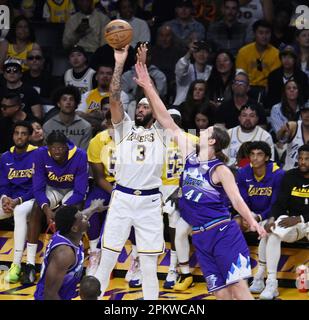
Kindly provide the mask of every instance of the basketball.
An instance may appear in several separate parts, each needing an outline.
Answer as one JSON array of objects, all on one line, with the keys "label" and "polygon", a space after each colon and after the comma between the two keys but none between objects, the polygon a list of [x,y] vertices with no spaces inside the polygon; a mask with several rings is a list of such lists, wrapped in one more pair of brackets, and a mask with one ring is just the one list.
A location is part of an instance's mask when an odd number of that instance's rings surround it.
[{"label": "basketball", "polygon": [[106,41],[109,45],[115,49],[120,49],[131,43],[133,36],[133,29],[131,25],[127,22],[123,20],[119,19],[117,19],[108,23],[105,28],[104,32],[104,36]]}]

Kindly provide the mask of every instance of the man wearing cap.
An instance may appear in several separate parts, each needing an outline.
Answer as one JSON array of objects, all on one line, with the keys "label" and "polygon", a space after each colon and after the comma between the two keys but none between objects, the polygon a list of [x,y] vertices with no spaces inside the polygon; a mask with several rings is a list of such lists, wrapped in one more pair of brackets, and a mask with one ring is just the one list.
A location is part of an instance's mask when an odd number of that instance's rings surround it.
[{"label": "man wearing cap", "polygon": [[270,73],[268,77],[267,100],[267,104],[268,108],[270,108],[281,101],[283,85],[289,80],[294,80],[298,85],[299,91],[299,95],[306,101],[308,97],[308,92],[309,84],[307,76],[297,65],[297,53],[295,49],[292,45],[285,45],[280,51],[279,55],[282,65],[282,66],[275,70]]},{"label": "man wearing cap", "polygon": [[180,40],[186,45],[188,45],[190,38],[194,35],[197,40],[205,40],[205,30],[204,26],[193,18],[192,13],[193,9],[193,5],[191,0],[176,0],[175,10],[176,18],[167,22],[166,21],[166,25],[170,26],[175,34],[178,38]]},{"label": "man wearing cap", "polygon": [[77,88],[73,86],[59,88],[54,94],[53,98],[54,102],[54,105],[60,109],[59,113],[46,122],[43,126],[45,136],[48,136],[51,132],[56,131],[64,133],[68,139],[69,139],[78,147],[82,149],[87,150],[89,142],[92,137],[92,129],[90,124],[85,120],[80,117],[76,114],[76,109],[80,101],[80,94]]},{"label": "man wearing cap", "polygon": [[35,89],[30,86],[22,81],[22,66],[20,61],[16,59],[8,58],[4,63],[3,70],[3,74],[5,81],[5,86],[1,89],[0,94],[0,98],[10,93],[16,93],[20,95],[22,102],[23,111],[30,117],[34,117],[40,119],[43,117],[43,113],[40,96],[38,94]]},{"label": "man wearing cap", "polygon": [[223,50],[228,50],[235,56],[240,48],[246,44],[246,40],[247,28],[245,24],[238,22],[237,15],[239,11],[239,0],[224,0],[222,14],[223,12],[223,19],[217,22],[211,23],[208,29],[207,34],[207,41],[211,42],[215,47],[216,50],[225,49]]},{"label": "man wearing cap", "polygon": [[88,66],[88,61],[87,56],[85,50],[81,46],[75,45],[71,50],[69,54],[69,62],[72,67],[65,72],[64,77],[64,82],[66,86],[72,85],[78,88],[81,94],[85,94],[84,93],[91,90],[95,87],[96,83],[95,78],[95,70],[94,70]]},{"label": "man wearing cap", "polygon": [[283,143],[287,143],[287,146],[285,162],[283,169],[285,170],[289,170],[298,166],[298,156],[297,152],[298,148],[304,144],[309,144],[309,99],[304,105],[300,106],[300,110],[301,120],[297,121],[298,122],[292,121],[288,122],[278,131],[277,135],[279,142]]}]

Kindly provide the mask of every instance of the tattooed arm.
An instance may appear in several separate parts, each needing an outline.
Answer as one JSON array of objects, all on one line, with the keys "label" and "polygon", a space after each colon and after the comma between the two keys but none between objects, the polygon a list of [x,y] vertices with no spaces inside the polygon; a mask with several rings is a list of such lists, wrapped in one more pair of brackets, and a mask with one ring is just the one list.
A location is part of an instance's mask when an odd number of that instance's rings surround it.
[{"label": "tattooed arm", "polygon": [[128,54],[128,50],[129,46],[126,47],[120,50],[114,50],[115,66],[112,78],[110,85],[110,107],[113,124],[118,124],[123,120],[124,116],[124,112],[122,104],[120,99],[121,89],[121,76],[123,72],[124,65]]}]

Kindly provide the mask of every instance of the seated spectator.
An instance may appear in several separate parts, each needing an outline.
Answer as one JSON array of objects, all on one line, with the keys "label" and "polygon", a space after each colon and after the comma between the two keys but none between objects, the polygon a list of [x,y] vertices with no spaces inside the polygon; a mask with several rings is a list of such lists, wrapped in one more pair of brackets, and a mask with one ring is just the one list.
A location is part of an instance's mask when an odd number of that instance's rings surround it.
[{"label": "seated spectator", "polygon": [[96,71],[88,66],[88,60],[87,55],[85,51],[82,47],[78,46],[74,46],[71,50],[69,56],[69,62],[72,67],[65,72],[64,77],[64,82],[65,86],[72,85],[79,89],[81,95],[88,91],[92,90],[96,86],[95,75]]},{"label": "seated spectator", "polygon": [[182,104],[178,106],[178,110],[180,111],[182,120],[182,126],[185,131],[196,129],[195,121],[195,117],[198,110],[202,106],[210,112],[211,107],[209,105],[209,100],[207,94],[207,90],[208,86],[206,81],[202,80],[196,80],[191,83],[188,91],[187,96],[185,100]]},{"label": "seated spectator", "polygon": [[0,42],[0,70],[3,71],[3,67],[4,61],[10,58],[14,58],[20,60],[23,72],[28,69],[26,62],[27,53],[35,49],[40,49],[39,45],[35,41],[35,36],[34,31],[31,26],[27,18],[23,16],[17,16],[13,21],[10,28],[5,40]]},{"label": "seated spectator", "polygon": [[4,75],[5,85],[1,88],[0,95],[0,99],[4,96],[10,93],[15,93],[20,95],[22,103],[23,108],[22,108],[29,118],[33,117],[41,119],[43,115],[43,111],[40,97],[36,90],[27,84],[22,81],[22,68],[21,64],[19,60],[9,59],[4,62]]},{"label": "seated spectator", "polygon": [[[277,200],[272,207],[270,217],[264,227],[268,234],[262,241],[265,243],[259,251],[259,260],[263,261],[259,264],[258,271],[255,276],[253,283],[250,288],[251,292],[261,293],[259,298],[262,300],[272,300],[279,296],[278,287],[277,274],[278,266],[281,254],[281,242],[293,243],[305,237],[309,238],[308,231],[309,213],[309,205],[307,196],[309,192],[309,143],[296,150],[298,154],[298,164],[297,168],[288,171],[283,178],[281,183],[281,187],[278,194]],[[264,275],[267,270],[266,287],[264,283]]]},{"label": "seated spectator", "polygon": [[294,41],[294,35],[295,31],[293,27],[290,26],[290,22],[292,14],[294,9],[292,4],[286,1],[285,3],[281,2],[277,5],[274,9],[275,14],[273,18],[273,27],[272,31],[271,44],[275,47],[279,49],[282,45],[292,44]]},{"label": "seated spectator", "polygon": [[296,40],[298,44],[300,53],[299,54],[299,58],[301,65],[301,70],[306,73],[306,74],[309,79],[309,30],[307,29],[302,29],[298,30],[297,28],[296,33]]},{"label": "seated spectator", "polygon": [[211,112],[210,108],[205,107],[207,106],[202,105],[197,109],[194,120],[195,122],[195,127],[197,131],[196,135],[199,136],[200,136],[200,131],[203,130],[207,129],[211,124]]},{"label": "seated spectator", "polygon": [[270,44],[271,34],[271,25],[267,22],[263,20],[258,20],[253,24],[253,29],[255,36],[255,42],[250,43],[239,50],[236,60],[236,67],[245,70],[249,76],[251,91],[251,96],[258,102],[263,102],[267,83],[267,78],[271,72],[281,66],[281,63],[279,57],[279,51]]},{"label": "seated spectator", "polygon": [[12,139],[13,135],[13,128],[15,123],[19,121],[23,121],[28,120],[29,122],[29,118],[27,115],[22,109],[22,102],[19,95],[15,93],[8,93],[1,98],[0,103],[1,101],[0,110],[1,111],[0,118],[0,133],[1,139],[0,150],[0,154],[8,150],[14,144]]},{"label": "seated spectator", "polygon": [[224,101],[220,107],[216,111],[215,122],[223,125],[228,129],[235,127],[239,124],[239,116],[241,108],[245,105],[255,105],[256,109],[257,109],[259,121],[258,124],[263,127],[266,127],[266,117],[264,109],[262,105],[258,104],[248,96],[248,92],[250,88],[248,75],[244,71],[238,70],[233,81],[232,86],[232,99]]},{"label": "seated spectator", "polygon": [[[270,216],[271,208],[277,199],[282,179],[285,172],[274,162],[270,161],[271,155],[271,148],[265,141],[254,141],[249,144],[248,149],[250,163],[238,170],[237,177],[237,183],[241,195],[257,221],[260,222],[267,220]],[[249,230],[246,227],[246,222],[237,214],[236,218],[244,232]],[[266,245],[260,240],[259,251]],[[265,261],[265,257],[259,257],[259,261]]]},{"label": "seated spectator", "polygon": [[283,88],[282,101],[272,107],[271,112],[270,119],[269,121],[273,130],[276,135],[280,129],[289,121],[297,121],[299,118],[300,112],[300,107],[303,103],[303,100],[300,94],[299,86],[295,80],[289,80],[284,84]]},{"label": "seated spectator", "polygon": [[[249,152],[249,146],[250,146],[252,142],[251,141],[247,141],[247,142],[242,143],[238,150],[236,157],[236,162],[235,169],[243,168],[244,167],[250,163]],[[236,176],[236,172],[235,170],[235,174]]]},{"label": "seated spectator", "polygon": [[79,117],[76,113],[76,109],[80,102],[80,94],[77,88],[71,86],[63,87],[58,89],[54,94],[53,101],[54,99],[54,105],[60,109],[59,113],[46,122],[43,126],[45,136],[47,136],[54,131],[61,132],[69,139],[78,147],[82,149],[87,150],[89,142],[92,137],[92,129],[90,124],[85,120]]},{"label": "seated spectator", "polygon": [[173,32],[177,37],[178,39],[182,41],[184,45],[188,45],[189,42],[193,34],[196,39],[200,41],[205,39],[205,29],[203,25],[195,20],[192,15],[193,5],[191,0],[177,0],[175,7],[175,19],[166,22],[166,25],[170,26]]},{"label": "seated spectator", "polygon": [[283,143],[287,143],[285,162],[283,168],[286,171],[294,168],[298,166],[297,159],[297,152],[298,148],[304,144],[309,143],[309,99],[304,105],[300,106],[300,110],[301,120],[296,121],[288,122],[278,131],[277,136],[279,142]]},{"label": "seated spectator", "polygon": [[33,49],[32,51],[28,52],[27,57],[27,64],[30,69],[23,73],[22,81],[28,85],[32,86],[37,92],[40,96],[42,105],[51,105],[51,94],[56,86],[55,80],[47,69],[45,65],[45,59],[43,53],[40,49]]},{"label": "seated spectator", "polygon": [[109,88],[112,77],[113,71],[113,67],[106,65],[102,65],[98,67],[96,75],[97,86],[96,88],[85,93],[82,96],[81,102],[78,107],[77,112],[78,115],[89,122],[96,131],[102,129],[101,124],[104,119],[104,115],[106,111],[102,108],[106,103],[109,98]]},{"label": "seated spectator", "polygon": [[238,50],[246,44],[246,24],[240,23],[237,19],[237,15],[239,11],[239,0],[224,0],[222,10],[223,16],[222,20],[210,24],[207,33],[207,41],[211,43],[214,47],[216,51],[219,50],[228,50],[235,57],[238,51]]},{"label": "seated spectator", "polygon": [[84,48],[87,53],[93,53],[101,46],[106,43],[104,36],[104,29],[107,24],[110,20],[107,16],[100,12],[94,9],[93,4],[93,0],[77,0],[77,8],[79,11],[72,15],[66,22],[62,40],[64,48],[68,49],[72,48],[76,44]]},{"label": "seated spectator", "polygon": [[[163,101],[165,100],[167,91],[167,82],[165,74],[160,70],[155,65],[151,64],[152,51],[150,47],[148,47],[147,56],[145,61],[148,69],[148,72],[153,81],[160,96]],[[136,77],[135,67],[133,65],[131,69],[122,74],[121,79],[121,85],[122,91],[126,93],[129,97],[130,101],[134,100],[136,90],[138,86],[136,82],[134,81],[134,77]],[[135,49],[136,53],[141,43],[138,43]]]},{"label": "seated spectator", "polygon": [[56,23],[65,23],[74,12],[75,12],[74,1],[70,0],[47,0],[44,5],[43,10],[43,17],[47,22]]},{"label": "seated spectator", "polygon": [[45,145],[45,138],[43,129],[41,123],[36,120],[31,120],[33,121],[30,121],[32,128],[33,129],[32,134],[30,137],[30,142],[32,145],[40,147]]},{"label": "seated spectator", "polygon": [[269,109],[275,104],[280,103],[284,85],[288,80],[293,80],[298,83],[299,94],[303,97],[306,102],[308,95],[309,80],[304,72],[298,67],[297,62],[297,54],[293,46],[288,45],[283,47],[280,51],[279,57],[283,65],[269,74],[268,78],[266,103]]},{"label": "seated spectator", "polygon": [[236,166],[236,158],[239,148],[244,142],[249,141],[264,141],[268,143],[271,148],[272,153],[271,160],[275,159],[274,158],[274,146],[273,141],[271,136],[268,132],[257,125],[259,120],[257,109],[254,105],[243,105],[240,110],[239,121],[240,125],[230,129],[228,131],[230,138],[230,143],[228,147],[223,151],[228,158],[228,166]]},{"label": "seated spectator", "polygon": [[33,189],[35,201],[30,217],[27,247],[27,261],[21,282],[23,284],[33,284],[35,280],[35,261],[41,227],[42,218],[46,216],[46,221],[48,225],[52,225],[54,220],[54,214],[53,210],[61,203],[66,206],[74,206],[80,208],[85,196],[88,186],[88,181],[87,158],[85,151],[78,148],[70,141],[66,137],[64,133],[53,131],[47,138],[47,146],[41,147],[35,151],[34,160],[35,172],[33,176]]},{"label": "seated spectator", "polygon": [[155,66],[161,70],[165,75],[167,79],[167,95],[169,104],[173,102],[175,97],[176,88],[175,77],[175,67],[177,62],[181,57],[185,55],[186,49],[176,38],[170,26],[164,25],[159,28],[157,32],[156,43],[152,48],[151,53],[151,64]]},{"label": "seated spectator", "polygon": [[202,41],[191,41],[188,52],[184,56],[178,60],[175,67],[176,81],[176,97],[173,105],[177,106],[181,104],[185,99],[192,81],[201,79],[207,81],[210,75],[212,68],[213,67],[207,64],[210,51],[210,49],[206,43]]},{"label": "seated spectator", "polygon": [[214,58],[214,65],[211,72],[208,82],[209,99],[216,109],[225,101],[232,99],[232,83],[235,76],[235,63],[234,58],[229,51],[221,50],[217,52]]},{"label": "seated spectator", "polygon": [[146,21],[139,18],[135,17],[135,13],[137,8],[137,4],[136,1],[132,0],[119,0],[117,4],[119,13],[116,18],[122,19],[126,21],[132,26],[133,30],[133,38],[131,43],[130,44],[134,49],[138,43],[139,42],[150,42],[151,37],[149,28]]},{"label": "seated spectator", "polygon": [[30,137],[32,133],[32,128],[29,122],[23,121],[19,121],[14,124],[13,131],[13,136],[14,146],[2,155],[0,161],[0,168],[1,172],[0,179],[0,195],[1,199],[0,206],[0,220],[9,218],[14,216],[14,256],[13,261],[4,281],[11,283],[17,283],[21,275],[21,263],[26,240],[27,228],[27,218],[31,211],[34,201],[34,196],[32,188],[32,176],[34,172],[33,161],[34,163],[34,151],[37,147],[30,145]]},{"label": "seated spectator", "polygon": [[239,21],[247,26],[246,34],[247,32],[246,42],[250,42],[254,40],[254,32],[252,32],[252,28],[254,23],[258,20],[264,19],[271,24],[273,19],[274,14],[273,1],[271,0],[240,0],[239,17]]}]

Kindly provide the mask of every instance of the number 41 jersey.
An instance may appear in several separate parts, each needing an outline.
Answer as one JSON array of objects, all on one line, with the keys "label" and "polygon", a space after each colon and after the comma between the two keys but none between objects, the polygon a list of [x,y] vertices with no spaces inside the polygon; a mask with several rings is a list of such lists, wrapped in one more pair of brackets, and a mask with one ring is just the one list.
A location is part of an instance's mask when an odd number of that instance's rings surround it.
[{"label": "number 41 jersey", "polygon": [[193,226],[201,226],[219,218],[223,218],[224,217],[229,218],[230,214],[227,206],[228,200],[227,196],[222,186],[214,184],[211,177],[215,168],[221,165],[224,165],[222,161],[215,159],[202,162],[198,160],[197,154],[191,153],[187,158],[183,174],[180,181],[181,191],[181,196],[179,200],[179,205],[182,218],[189,224]]}]

